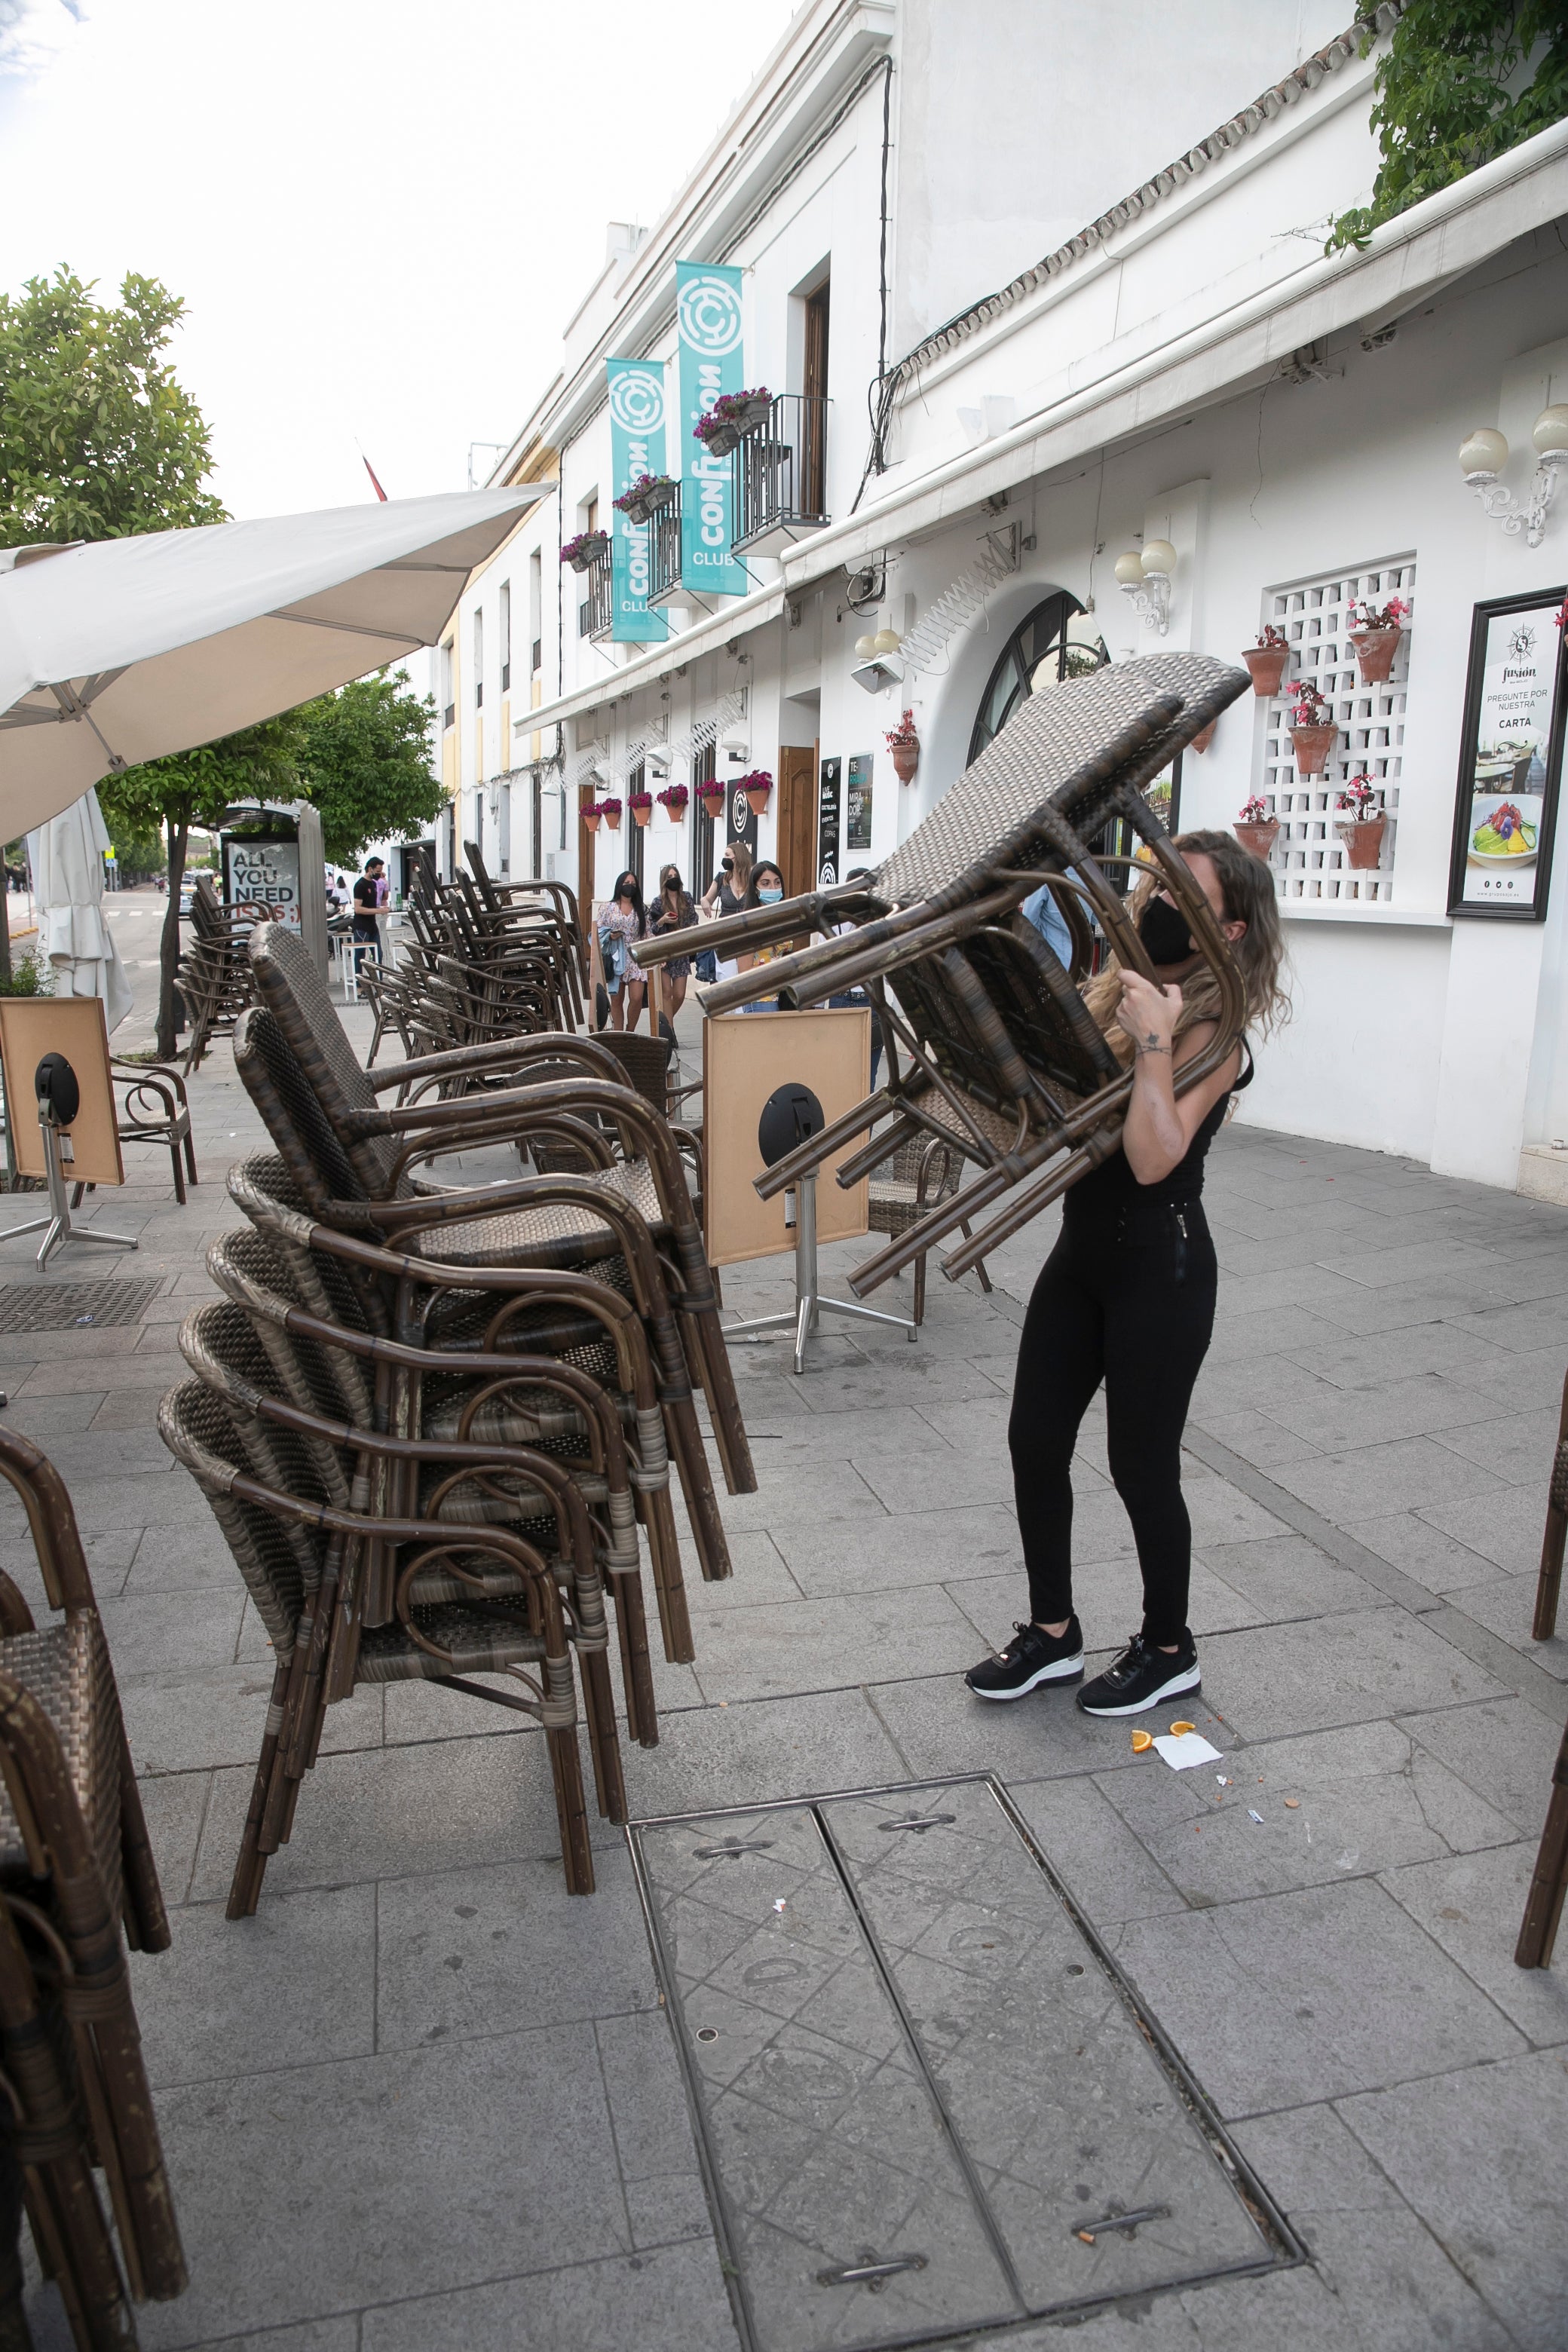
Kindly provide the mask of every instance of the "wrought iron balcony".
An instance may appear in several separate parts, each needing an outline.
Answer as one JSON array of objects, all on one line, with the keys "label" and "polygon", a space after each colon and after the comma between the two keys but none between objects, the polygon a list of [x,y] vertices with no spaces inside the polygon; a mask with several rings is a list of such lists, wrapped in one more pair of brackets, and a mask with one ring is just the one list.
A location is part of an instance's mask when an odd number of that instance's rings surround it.
[{"label": "wrought iron balcony", "polygon": [[608,545],[595,557],[584,575],[588,593],[579,606],[579,635],[595,640],[607,636],[613,625],[614,603],[611,554]]},{"label": "wrought iron balcony", "polygon": [[647,601],[650,606],[659,605],[681,593],[681,486],[675,484],[661,504],[653,509],[648,518],[649,580]]},{"label": "wrought iron balcony", "polygon": [[802,394],[776,396],[768,417],[742,438],[733,455],[738,529],[733,543],[735,550],[770,555],[828,521],[826,501],[826,397]]}]

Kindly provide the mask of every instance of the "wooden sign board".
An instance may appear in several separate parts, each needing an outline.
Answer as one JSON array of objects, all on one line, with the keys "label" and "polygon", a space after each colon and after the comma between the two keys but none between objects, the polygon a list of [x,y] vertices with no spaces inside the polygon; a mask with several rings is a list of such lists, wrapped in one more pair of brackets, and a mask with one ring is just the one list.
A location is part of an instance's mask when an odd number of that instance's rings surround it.
[{"label": "wooden sign board", "polygon": [[5,1101],[18,1172],[43,1180],[47,1174],[44,1140],[37,1114],[36,1069],[46,1054],[59,1053],[70,1064],[79,1087],[80,1104],[77,1118],[67,1130],[73,1143],[74,1161],[66,1171],[68,1181],[118,1186],[124,1184],[103,1003],[98,998],[0,997],[0,1061],[3,1065]]},{"label": "wooden sign board", "polygon": [[[705,1241],[710,1262],[718,1266],[794,1251],[794,1227],[785,1227],[784,1194],[763,1202],[753,1188],[763,1169],[757,1130],[763,1108],[777,1087],[793,1083],[810,1087],[830,1124],[864,1100],[869,1091],[870,1010],[845,1008],[786,1013],[738,1013],[708,1018],[704,1023]],[[860,1135],[823,1165],[816,1182],[818,1243],[865,1235],[868,1231],[868,1182],[841,1190],[834,1171],[868,1139]]]}]

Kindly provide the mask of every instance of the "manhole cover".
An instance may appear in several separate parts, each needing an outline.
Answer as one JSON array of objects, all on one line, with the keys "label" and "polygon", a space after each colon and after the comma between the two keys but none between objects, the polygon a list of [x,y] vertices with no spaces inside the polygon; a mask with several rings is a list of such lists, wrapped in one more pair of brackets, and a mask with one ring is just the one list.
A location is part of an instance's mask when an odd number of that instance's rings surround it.
[{"label": "manhole cover", "polygon": [[635,1824],[629,1833],[660,1976],[690,2090],[739,2327],[749,2352],[825,2352],[827,2347],[906,2347],[1301,2260],[1302,2250],[1228,2139],[1207,2099],[1054,1874],[999,1782],[988,1776]]},{"label": "manhole cover", "polygon": [[83,1285],[0,1286],[0,1332],[23,1332],[66,1329],[76,1326],[103,1328],[137,1321],[162,1287],[162,1276],[132,1279],[112,1279]]}]

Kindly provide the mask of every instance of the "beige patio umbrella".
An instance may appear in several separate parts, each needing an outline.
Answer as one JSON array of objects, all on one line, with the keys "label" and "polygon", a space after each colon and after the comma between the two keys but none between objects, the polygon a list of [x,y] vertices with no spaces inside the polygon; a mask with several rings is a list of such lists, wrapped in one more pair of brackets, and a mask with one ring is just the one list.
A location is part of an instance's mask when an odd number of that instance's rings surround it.
[{"label": "beige patio umbrella", "polygon": [[144,760],[197,746],[258,722],[437,640],[473,568],[488,558],[553,482],[451,494],[49,549],[0,551],[0,841],[47,824],[104,777]]}]

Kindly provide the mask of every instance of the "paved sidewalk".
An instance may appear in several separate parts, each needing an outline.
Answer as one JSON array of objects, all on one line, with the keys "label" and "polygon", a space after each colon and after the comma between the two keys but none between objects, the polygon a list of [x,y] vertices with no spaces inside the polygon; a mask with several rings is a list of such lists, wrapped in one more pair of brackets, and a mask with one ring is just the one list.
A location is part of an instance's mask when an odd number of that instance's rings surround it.
[{"label": "paved sidewalk", "polygon": [[[1204,1700],[1187,1711],[1234,1759],[1232,1790],[1131,1754],[1126,1726],[1090,1723],[1061,1695],[982,1711],[957,1677],[1025,1607],[1005,1452],[1007,1393],[1024,1300],[1050,1234],[1043,1222],[997,1256],[994,1297],[934,1277],[922,1336],[828,1333],[797,1382],[779,1344],[735,1349],[762,1490],[723,1504],[737,1567],[732,1585],[695,1589],[696,1666],[658,1669],[662,1744],[626,1756],[633,1811],[650,1813],[994,1769],[1314,2252],[1310,2267],[1152,2297],[1082,2323],[1077,2352],[1561,2351],[1568,2337],[1563,2152],[1568,2142],[1568,1953],[1549,1975],[1517,1972],[1510,1956],[1568,1695],[1568,1644],[1529,1642],[1532,1580],[1568,1338],[1568,1212],[1436,1178],[1411,1163],[1233,1127],[1215,1145],[1209,1203],[1223,1268],[1220,1326],[1189,1434]],[[161,1278],[140,1324],[0,1339],[7,1423],[42,1443],[69,1480],[88,1543],[176,1931],[173,1953],[136,1963],[136,1993],[194,2278],[184,2300],[139,2315],[144,2346],[310,2352],[729,2352],[735,2341],[672,2048],[620,1837],[595,1822],[597,1895],[565,1897],[539,1735],[434,1689],[363,1690],[336,1712],[253,1922],[222,1917],[270,1679],[269,1654],[206,1507],[155,1435],[157,1397],[181,1373],[176,1323],[207,1291],[205,1243],[235,1223],[221,1175],[258,1134],[224,1047],[195,1083],[203,1182],[182,1212],[153,1153],[97,1213],[142,1234],[139,1255],[68,1254],[49,1280]],[[1098,1661],[1138,1622],[1130,1537],[1091,1419],[1079,1471],[1079,1607]],[[742,1314],[784,1303],[783,1265],[727,1274],[726,1302]],[[37,1594],[19,1514],[5,1511],[0,1560]],[[37,2293],[39,2352],[68,2341],[52,2291]],[[0,1244],[0,1281],[34,1279],[26,1244]],[[987,2341],[1055,2347],[1043,2325]],[[839,1281],[864,1243],[825,1254]]]}]

